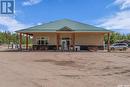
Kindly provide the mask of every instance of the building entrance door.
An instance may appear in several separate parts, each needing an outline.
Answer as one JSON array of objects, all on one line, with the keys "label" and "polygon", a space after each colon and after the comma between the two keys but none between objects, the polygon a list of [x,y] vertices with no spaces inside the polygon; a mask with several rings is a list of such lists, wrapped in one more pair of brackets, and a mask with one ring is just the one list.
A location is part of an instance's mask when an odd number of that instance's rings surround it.
[{"label": "building entrance door", "polygon": [[65,51],[69,51],[69,50],[70,46],[69,48],[70,44],[70,38],[62,38],[61,43],[61,49]]}]

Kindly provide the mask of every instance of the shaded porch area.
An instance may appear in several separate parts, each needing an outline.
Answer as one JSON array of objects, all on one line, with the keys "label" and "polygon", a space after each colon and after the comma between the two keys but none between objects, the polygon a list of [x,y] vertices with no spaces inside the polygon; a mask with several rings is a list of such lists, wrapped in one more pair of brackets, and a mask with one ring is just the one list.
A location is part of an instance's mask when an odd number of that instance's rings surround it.
[{"label": "shaded porch area", "polygon": [[[29,38],[31,35],[32,39],[35,37],[34,33],[21,33],[23,32],[19,33],[19,49],[21,50],[25,49],[27,50],[38,51],[36,50],[46,51],[50,50],[57,51],[78,51],[85,50],[89,51],[93,50],[97,51],[98,49],[101,50],[99,49],[103,50],[104,48],[103,46],[95,45],[78,45],[76,41],[76,33],[74,32],[56,32],[55,35],[54,39],[55,43],[54,41],[55,44],[50,43],[51,41],[51,39],[43,38],[37,39],[35,42],[37,43],[32,43],[32,45],[30,48],[29,43]],[[106,33],[108,37],[107,50],[110,51],[110,33]],[[25,48],[22,47],[22,38],[24,35],[26,38],[25,37],[26,41]],[[44,34],[43,35],[44,37]]]}]

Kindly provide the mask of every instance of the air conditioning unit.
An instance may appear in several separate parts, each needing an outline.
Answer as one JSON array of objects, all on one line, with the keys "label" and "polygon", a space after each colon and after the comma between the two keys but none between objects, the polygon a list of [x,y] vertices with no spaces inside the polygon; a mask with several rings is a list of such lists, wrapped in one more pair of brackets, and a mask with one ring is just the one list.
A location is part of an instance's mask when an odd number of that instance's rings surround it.
[{"label": "air conditioning unit", "polygon": [[75,51],[80,51],[80,46],[75,46]]}]

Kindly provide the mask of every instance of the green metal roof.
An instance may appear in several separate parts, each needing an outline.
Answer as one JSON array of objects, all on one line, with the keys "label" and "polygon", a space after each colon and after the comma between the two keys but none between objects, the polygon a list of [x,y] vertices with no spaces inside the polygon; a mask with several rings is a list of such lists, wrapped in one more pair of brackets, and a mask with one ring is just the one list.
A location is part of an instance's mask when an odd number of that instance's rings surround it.
[{"label": "green metal roof", "polygon": [[40,25],[39,25],[25,29],[19,30],[15,32],[24,32],[22,33],[31,32],[49,32],[64,31],[68,31],[83,32],[110,32],[110,31],[103,28],[101,28],[90,25],[82,23],[67,19],[61,19],[63,20],[59,20],[47,23]]}]

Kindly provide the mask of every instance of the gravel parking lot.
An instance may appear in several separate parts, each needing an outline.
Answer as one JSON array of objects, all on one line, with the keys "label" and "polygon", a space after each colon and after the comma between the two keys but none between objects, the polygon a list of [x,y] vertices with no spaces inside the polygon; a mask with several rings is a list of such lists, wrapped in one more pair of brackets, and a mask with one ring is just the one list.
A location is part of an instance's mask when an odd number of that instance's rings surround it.
[{"label": "gravel parking lot", "polygon": [[104,52],[0,52],[0,87],[117,87],[120,85],[130,85],[130,50],[126,51],[128,52],[110,52],[112,53]]}]

